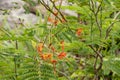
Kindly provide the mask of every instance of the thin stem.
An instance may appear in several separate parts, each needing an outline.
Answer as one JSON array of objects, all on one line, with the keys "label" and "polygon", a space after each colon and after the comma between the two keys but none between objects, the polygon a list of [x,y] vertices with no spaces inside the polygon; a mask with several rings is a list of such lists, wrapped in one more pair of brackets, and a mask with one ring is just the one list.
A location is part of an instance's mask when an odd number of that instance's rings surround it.
[{"label": "thin stem", "polygon": [[96,66],[97,66],[96,63],[97,60],[95,60],[95,65],[94,63],[95,67],[94,66],[95,70],[95,73],[96,75],[101,68],[102,68],[103,58],[101,54],[101,53],[94,49],[95,48],[91,45],[88,46],[98,55],[95,57],[98,59],[97,57],[99,57],[100,61],[100,63],[97,69]]},{"label": "thin stem", "polygon": [[116,21],[115,21],[118,17],[120,14],[120,10],[115,16],[113,19],[113,21],[108,27],[106,31],[106,34],[105,39],[107,39],[111,30],[112,30],[113,25],[117,22],[120,21],[120,20]]},{"label": "thin stem", "polygon": [[53,9],[49,9],[51,8],[44,2],[44,0],[41,1],[41,0],[40,1],[40,2],[43,6],[55,16],[56,16],[57,19],[58,18],[61,23],[62,21],[61,19],[58,15],[57,17],[56,14],[51,10]]},{"label": "thin stem", "polygon": [[57,72],[63,75],[69,80],[72,80],[67,76],[68,75],[63,72],[58,70],[57,71],[56,69]]},{"label": "thin stem", "polygon": [[95,5],[93,1],[94,0],[91,0],[91,3],[89,3],[90,7],[90,9],[93,13],[95,17],[95,21],[99,30],[100,34],[100,39],[102,36],[102,26],[99,22],[98,17],[98,13],[99,13],[102,6],[103,0],[101,2],[99,6],[98,5],[96,12],[95,9]]},{"label": "thin stem", "polygon": [[[16,54],[14,57],[14,62],[15,68],[14,69],[15,75],[15,79],[17,80],[18,75],[17,74],[17,67],[16,58]],[[15,46],[16,44],[16,48],[18,51],[18,43],[16,39]]]},{"label": "thin stem", "polygon": [[96,71],[96,66],[98,59],[98,55],[95,56],[94,68]]},{"label": "thin stem", "polygon": [[16,60],[16,56],[14,56],[14,66],[15,64],[14,68],[15,76],[15,80],[17,80],[17,67]]},{"label": "thin stem", "polygon": [[103,1],[104,0],[102,0],[100,4],[97,9],[96,14],[98,14],[101,8]]},{"label": "thin stem", "polygon": [[52,3],[54,7],[60,14],[62,18],[63,19],[67,22],[66,18],[64,16],[61,12],[56,6],[54,2],[55,1],[50,0]]},{"label": "thin stem", "polygon": [[92,34],[93,30],[93,26],[92,15],[90,15],[91,21],[90,32],[90,36],[92,42],[93,40],[93,32]]}]

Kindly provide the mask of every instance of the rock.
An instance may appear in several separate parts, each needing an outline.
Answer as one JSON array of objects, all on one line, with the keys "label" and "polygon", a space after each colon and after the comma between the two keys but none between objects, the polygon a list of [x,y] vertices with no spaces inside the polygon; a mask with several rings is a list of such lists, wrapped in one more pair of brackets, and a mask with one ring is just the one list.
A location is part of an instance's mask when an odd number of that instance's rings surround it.
[{"label": "rock", "polygon": [[[5,16],[8,23],[10,26],[10,27],[14,27],[15,25],[15,23],[19,23],[21,18],[22,21],[23,20],[24,20],[24,24],[29,23],[29,22],[33,24],[35,24],[36,23],[38,18],[33,14],[32,13],[26,14],[24,13],[25,11],[23,7],[23,6],[25,3],[21,0],[0,0],[0,15],[1,19],[0,17],[0,22],[3,23],[3,21],[5,18]],[[3,14],[6,10],[8,13],[9,14]]]}]

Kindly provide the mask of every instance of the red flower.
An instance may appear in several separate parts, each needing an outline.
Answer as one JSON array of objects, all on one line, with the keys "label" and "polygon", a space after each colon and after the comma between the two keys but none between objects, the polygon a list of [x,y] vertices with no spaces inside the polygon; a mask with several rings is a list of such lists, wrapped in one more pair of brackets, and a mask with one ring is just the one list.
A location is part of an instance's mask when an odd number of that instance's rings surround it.
[{"label": "red flower", "polygon": [[59,59],[61,59],[65,57],[66,55],[66,53],[65,52],[61,52],[58,56]]},{"label": "red flower", "polygon": [[84,30],[82,28],[78,28],[80,29],[77,29],[76,33],[79,37],[81,34],[81,32]]},{"label": "red flower", "polygon": [[57,60],[51,60],[52,65],[53,64],[56,64],[57,62]]}]

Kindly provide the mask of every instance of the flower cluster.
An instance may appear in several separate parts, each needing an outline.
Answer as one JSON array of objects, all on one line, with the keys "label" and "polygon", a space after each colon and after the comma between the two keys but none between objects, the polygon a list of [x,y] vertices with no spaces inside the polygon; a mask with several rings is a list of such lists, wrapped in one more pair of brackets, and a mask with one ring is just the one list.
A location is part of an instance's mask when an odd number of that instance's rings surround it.
[{"label": "flower cluster", "polygon": [[39,43],[37,47],[37,50],[40,56],[40,57],[43,61],[47,61],[53,64],[55,64],[59,61],[57,60],[60,60],[66,57],[66,52],[64,52],[64,41],[61,41],[60,43],[62,51],[58,54],[56,55],[56,59],[53,59],[53,53],[57,52],[56,51],[53,45],[51,44],[47,47],[52,50],[52,53],[47,52],[49,53],[44,53],[42,52],[44,47],[44,44],[43,43]]},{"label": "flower cluster", "polygon": [[53,13],[54,15],[54,19],[52,15],[52,17],[49,16],[47,20],[48,22],[49,23],[55,25],[53,26],[57,26],[59,22],[59,19],[61,21],[60,22],[65,23],[66,22],[65,19],[61,19],[62,18],[58,17],[58,13],[59,14],[57,10],[56,9]]},{"label": "flower cluster", "polygon": [[83,30],[82,28],[78,28],[76,31],[76,35],[79,36],[80,36]]}]

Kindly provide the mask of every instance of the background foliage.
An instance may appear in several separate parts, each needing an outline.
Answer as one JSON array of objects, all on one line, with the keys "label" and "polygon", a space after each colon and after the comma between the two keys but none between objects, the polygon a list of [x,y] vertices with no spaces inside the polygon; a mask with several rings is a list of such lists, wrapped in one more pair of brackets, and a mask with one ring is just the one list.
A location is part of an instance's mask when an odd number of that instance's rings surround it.
[{"label": "background foliage", "polygon": [[[41,4],[42,0],[35,1],[31,0],[23,0],[27,3],[24,6],[26,13],[33,13],[40,18],[36,24],[32,24],[30,23],[26,24],[22,23],[18,24],[13,28],[10,27],[5,18],[3,25],[0,25],[0,80],[119,80],[120,78],[120,42],[120,26],[119,28],[120,22],[120,5],[119,7],[120,0],[68,0],[69,5],[63,6],[54,6],[55,3],[61,0],[53,0],[53,4],[51,0],[50,0],[51,2],[48,7],[51,8],[46,10],[46,12],[47,16],[44,16],[44,20],[43,22],[42,12],[35,8],[35,9],[31,10],[31,8],[35,7],[37,5],[44,6],[45,8],[45,5]],[[39,53],[36,48],[36,47],[40,42],[44,43],[45,48],[43,48],[43,53],[53,53],[55,59],[57,60],[56,67],[54,68],[53,64],[49,62],[44,61],[39,55]],[[59,59],[55,56],[62,51],[60,41],[64,40],[64,47],[65,47],[64,51],[65,51],[67,55],[64,59]],[[59,21],[57,25],[51,24],[48,23],[48,16],[49,18],[51,14],[52,15],[52,19],[54,19],[54,15]],[[67,15],[63,14],[62,11],[67,10],[65,9],[73,11],[79,16],[75,16]],[[55,7],[61,9],[57,10],[60,11],[64,17],[62,17],[59,12],[59,14],[55,16],[53,12]],[[52,52],[48,47],[50,43],[55,47],[56,52]],[[82,29],[80,36],[76,33],[78,29]],[[66,20],[65,22],[61,22],[60,23],[59,16],[61,20]]]}]

